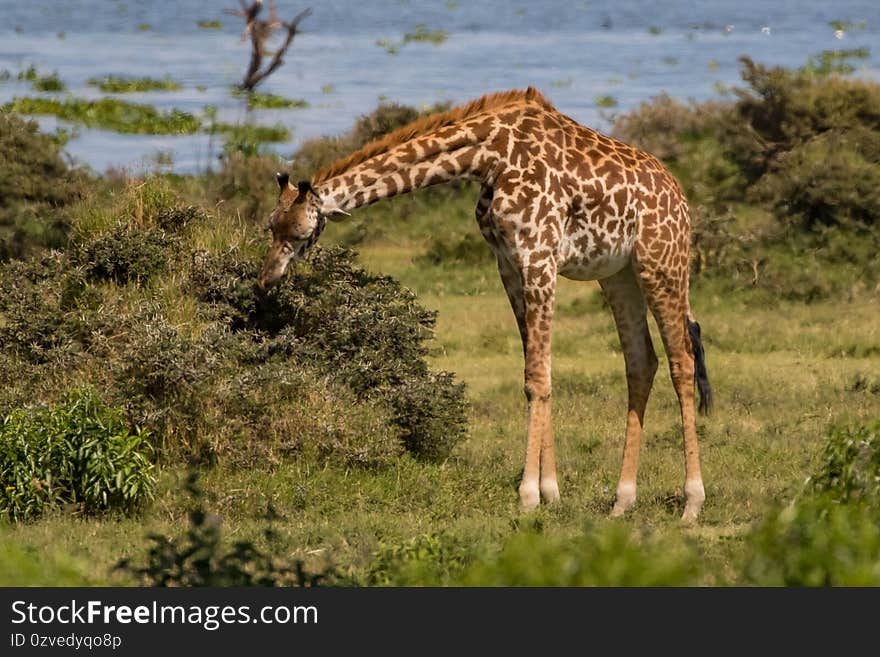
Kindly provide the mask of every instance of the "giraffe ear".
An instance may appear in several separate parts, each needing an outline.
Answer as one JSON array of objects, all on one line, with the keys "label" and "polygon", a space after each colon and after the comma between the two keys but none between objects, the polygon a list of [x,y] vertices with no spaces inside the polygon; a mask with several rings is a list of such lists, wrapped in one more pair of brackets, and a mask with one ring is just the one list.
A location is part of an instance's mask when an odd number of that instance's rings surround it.
[{"label": "giraffe ear", "polygon": [[279,172],[276,175],[276,179],[278,183],[280,189],[282,190],[288,185],[289,181],[289,176],[287,173]]},{"label": "giraffe ear", "polygon": [[299,191],[300,196],[304,196],[310,192],[313,194],[317,195],[310,182],[310,181],[305,180],[297,183],[298,193]]}]

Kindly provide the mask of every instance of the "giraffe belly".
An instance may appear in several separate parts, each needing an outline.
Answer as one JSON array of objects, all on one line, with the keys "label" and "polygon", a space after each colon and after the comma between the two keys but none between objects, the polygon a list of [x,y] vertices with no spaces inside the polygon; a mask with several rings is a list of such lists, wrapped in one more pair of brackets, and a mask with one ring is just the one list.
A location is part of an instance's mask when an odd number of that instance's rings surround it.
[{"label": "giraffe belly", "polygon": [[558,273],[567,278],[582,281],[602,280],[620,271],[631,262],[631,249],[617,253],[608,253],[588,258],[575,258],[567,260],[559,266]]},{"label": "giraffe belly", "polygon": [[618,235],[616,243],[605,233],[593,230],[588,230],[564,237],[558,251],[558,273],[566,278],[585,281],[602,279],[617,273],[630,263],[635,241],[630,234],[623,238]]}]

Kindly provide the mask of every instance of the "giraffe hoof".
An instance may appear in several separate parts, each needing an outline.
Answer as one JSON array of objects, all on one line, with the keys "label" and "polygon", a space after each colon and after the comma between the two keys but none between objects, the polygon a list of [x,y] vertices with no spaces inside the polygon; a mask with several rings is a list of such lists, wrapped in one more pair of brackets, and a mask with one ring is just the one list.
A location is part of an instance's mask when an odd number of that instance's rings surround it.
[{"label": "giraffe hoof", "polygon": [[555,503],[559,501],[560,495],[558,485],[556,479],[541,480],[540,491],[541,497],[545,503]]},{"label": "giraffe hoof", "polygon": [[683,514],[680,521],[685,524],[693,524],[697,522],[701,509],[701,505],[687,503],[685,507]]},{"label": "giraffe hoof", "polygon": [[632,485],[618,485],[614,507],[610,513],[610,517],[615,518],[621,517],[636,503],[636,488]]},{"label": "giraffe hoof", "polygon": [[528,484],[524,483],[519,487],[520,501],[520,506],[522,511],[527,512],[532,511],[538,507],[540,499],[539,489],[537,483],[532,483]]},{"label": "giraffe hoof", "polygon": [[705,491],[701,480],[695,480],[686,484],[685,488],[686,502],[684,511],[681,520],[685,523],[694,523],[697,519],[701,511],[705,498]]}]

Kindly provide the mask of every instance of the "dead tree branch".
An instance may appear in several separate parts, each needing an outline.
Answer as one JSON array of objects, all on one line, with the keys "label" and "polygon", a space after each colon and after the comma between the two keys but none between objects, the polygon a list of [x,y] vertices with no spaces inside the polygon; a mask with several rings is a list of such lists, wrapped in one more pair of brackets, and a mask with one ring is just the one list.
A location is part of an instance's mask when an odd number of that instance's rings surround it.
[{"label": "dead tree branch", "polygon": [[[301,12],[290,22],[281,21],[277,14],[274,0],[270,0],[268,20],[258,18],[263,6],[262,0],[255,0],[249,5],[243,0],[239,0],[241,9],[226,9],[225,13],[241,17],[245,22],[245,28],[241,40],[251,37],[251,58],[243,82],[238,86],[245,91],[253,91],[256,86],[284,63],[284,57],[297,32],[299,23],[313,12],[310,8]],[[282,45],[275,52],[268,65],[263,69],[263,60],[266,54],[265,45],[273,32],[282,27],[287,30],[287,35]]]}]

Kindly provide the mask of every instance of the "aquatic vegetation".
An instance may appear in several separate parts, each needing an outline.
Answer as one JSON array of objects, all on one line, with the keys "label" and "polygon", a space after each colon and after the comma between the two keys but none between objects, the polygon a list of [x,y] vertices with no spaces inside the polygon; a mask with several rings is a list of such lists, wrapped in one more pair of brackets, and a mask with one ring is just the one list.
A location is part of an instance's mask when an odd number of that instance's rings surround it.
[{"label": "aquatic vegetation", "polygon": [[228,157],[235,153],[250,157],[265,153],[263,145],[267,143],[281,143],[289,141],[293,135],[287,127],[280,124],[271,126],[252,124],[230,124],[222,123],[212,123],[207,132],[223,134],[225,138],[224,147],[224,156]]},{"label": "aquatic vegetation", "polygon": [[663,33],[663,29],[657,26],[650,26],[648,29],[648,33],[653,36],[655,36],[659,35]]},{"label": "aquatic vegetation", "polygon": [[3,106],[3,110],[25,115],[36,115],[47,114],[54,115],[61,119],[90,127],[130,134],[191,134],[199,131],[201,127],[200,120],[193,115],[179,110],[161,111],[150,105],[129,103],[111,98],[92,100],[71,97],[60,100],[54,99],[25,97],[17,98]]},{"label": "aquatic vegetation", "polygon": [[56,73],[52,73],[52,74],[41,76],[34,80],[32,85],[35,91],[57,92],[66,90],[66,86]]},{"label": "aquatic vegetation", "polygon": [[449,34],[443,30],[429,30],[425,24],[417,24],[412,32],[404,33],[403,43],[417,42],[430,43],[434,45],[440,45],[448,38]]},{"label": "aquatic vegetation", "polygon": [[98,87],[101,91],[109,93],[126,93],[156,91],[175,91],[182,88],[180,84],[168,77],[157,79],[148,77],[136,78],[121,76],[110,75],[102,78],[91,78],[87,81],[89,85]]},{"label": "aquatic vegetation", "polygon": [[276,124],[271,126],[252,124],[230,124],[221,122],[214,125],[214,131],[228,135],[230,139],[244,139],[250,141],[262,143],[273,142],[282,142],[289,141],[292,135],[291,130],[280,124]]},{"label": "aquatic vegetation", "polygon": [[375,41],[376,45],[385,49],[388,54],[395,55],[399,53],[403,46],[413,42],[424,43],[429,43],[437,46],[446,41],[449,36],[448,32],[441,30],[429,30],[425,24],[416,24],[413,31],[405,33],[401,41],[397,42],[390,39],[385,38]]},{"label": "aquatic vegetation", "polygon": [[200,29],[223,29],[223,22],[216,20],[200,20],[197,24]]},{"label": "aquatic vegetation", "polygon": [[41,75],[34,66],[29,66],[26,70],[20,71],[16,78],[20,81],[28,81],[32,83],[32,87],[37,91],[63,91],[66,87],[56,72],[49,74]]},{"label": "aquatic vegetation", "polygon": [[243,90],[241,88],[235,87],[232,92],[233,96],[246,98],[248,109],[291,109],[306,108],[309,106],[308,102],[302,99],[291,99],[276,95]]},{"label": "aquatic vegetation", "polygon": [[389,54],[395,55],[400,53],[400,44],[396,43],[389,39],[380,39],[375,42],[376,45],[383,48]]},{"label": "aquatic vegetation", "polygon": [[618,103],[617,99],[612,96],[608,95],[600,95],[595,98],[595,102],[597,106],[605,108],[617,107]]}]

